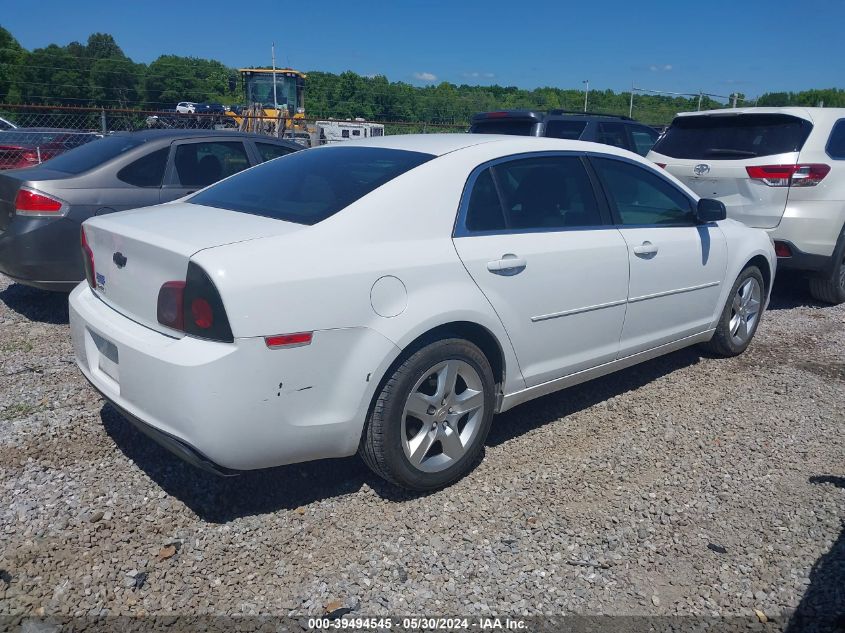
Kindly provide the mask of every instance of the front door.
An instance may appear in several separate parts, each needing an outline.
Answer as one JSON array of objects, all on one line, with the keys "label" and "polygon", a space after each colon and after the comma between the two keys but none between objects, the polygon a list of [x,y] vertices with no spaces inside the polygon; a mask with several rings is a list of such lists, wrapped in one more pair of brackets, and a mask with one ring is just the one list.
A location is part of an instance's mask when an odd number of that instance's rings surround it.
[{"label": "front door", "polygon": [[578,155],[557,154],[509,159],[478,170],[471,177],[453,242],[462,261],[503,322],[515,350],[527,386],[532,386],[609,361],[616,358],[624,316],[628,281],[627,247],[621,234],[603,216],[582,159]]},{"label": "front door", "polygon": [[692,199],[677,186],[652,170],[625,160],[610,158],[591,158],[592,162],[604,187],[613,213],[627,244],[630,273],[628,304],[620,345],[619,356],[624,357],[705,331],[713,320],[726,270],[727,257],[725,237],[715,223],[700,226],[694,219]]}]

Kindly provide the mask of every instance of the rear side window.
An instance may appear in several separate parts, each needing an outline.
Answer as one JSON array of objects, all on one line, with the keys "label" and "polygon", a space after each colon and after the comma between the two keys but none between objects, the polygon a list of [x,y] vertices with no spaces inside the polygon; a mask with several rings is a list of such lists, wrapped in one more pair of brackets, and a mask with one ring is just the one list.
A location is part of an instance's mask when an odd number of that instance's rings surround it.
[{"label": "rear side window", "polygon": [[293,153],[283,161],[266,162],[236,177],[220,183],[190,198],[189,202],[308,225],[313,225],[331,216],[393,179],[434,158],[432,154],[370,147],[349,147],[335,146]]},{"label": "rear side window", "polygon": [[262,162],[274,159],[288,154],[294,151],[289,147],[267,143],[256,142],[255,144],[261,158]]},{"label": "rear side window", "polygon": [[545,125],[545,136],[550,137],[571,140],[576,140],[580,138],[586,126],[586,122],[558,120],[550,120]]},{"label": "rear side window", "polygon": [[629,145],[624,124],[620,123],[599,123],[596,142],[619,147],[625,149],[629,149]]},{"label": "rear side window", "polygon": [[515,135],[528,136],[532,135],[533,129],[535,122],[531,120],[503,118],[494,120],[475,122],[470,129],[470,133],[485,134],[494,134]]},{"label": "rear side window", "polygon": [[656,142],[658,135],[657,131],[642,127],[629,126],[629,130],[634,147],[634,151],[642,156],[646,156]]},{"label": "rear side window", "polygon": [[140,187],[161,187],[169,153],[169,146],[153,152],[134,161],[119,171],[117,175],[118,179],[129,184]]},{"label": "rear side window", "polygon": [[118,156],[139,146],[145,142],[141,139],[122,135],[110,136],[98,139],[92,135],[85,135],[89,138],[96,139],[60,155],[50,160],[50,168],[70,174],[79,174],[94,168]]},{"label": "rear side window", "polygon": [[845,160],[845,119],[840,119],[833,127],[826,149],[828,155],[832,158],[838,160]]},{"label": "rear side window", "polygon": [[475,182],[467,208],[466,227],[468,231],[502,230],[536,230],[594,226],[601,225],[602,221],[588,176],[580,158],[572,156],[517,159],[496,165],[483,171]]},{"label": "rear side window", "polygon": [[177,147],[175,157],[175,165],[179,182],[182,186],[191,187],[204,187],[245,169],[250,165],[242,142],[201,142],[182,144]]},{"label": "rear side window", "polygon": [[779,114],[727,114],[677,117],[664,135],[654,146],[654,151],[673,158],[738,160],[800,151],[812,128],[811,122],[794,116]]},{"label": "rear side window", "polygon": [[670,183],[645,168],[618,160],[598,158],[590,159],[603,183],[611,205],[616,211],[623,225],[671,225],[688,224],[694,221],[691,202],[686,195]]}]

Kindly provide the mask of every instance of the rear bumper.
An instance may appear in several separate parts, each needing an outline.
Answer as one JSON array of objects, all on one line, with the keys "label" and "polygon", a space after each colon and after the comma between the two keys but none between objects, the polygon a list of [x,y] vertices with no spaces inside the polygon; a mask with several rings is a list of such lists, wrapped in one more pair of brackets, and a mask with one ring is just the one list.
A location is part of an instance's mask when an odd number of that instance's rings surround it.
[{"label": "rear bumper", "polygon": [[347,456],[356,453],[368,406],[380,375],[399,350],[387,339],[367,327],[317,331],[310,346],[269,351],[262,338],[236,338],[234,343],[220,343],[189,337],[174,339],[127,319],[99,299],[82,283],[70,294],[70,324],[77,364],[90,383],[146,433],[185,460],[212,471],[247,470],[323,458]]},{"label": "rear bumper", "polygon": [[834,259],[830,256],[825,256],[804,252],[796,245],[790,241],[778,239],[777,241],[786,245],[790,250],[792,254],[790,257],[777,257],[778,270],[789,270],[816,273],[822,275],[826,275],[830,274]]},{"label": "rear bumper", "polygon": [[38,218],[14,217],[0,234],[0,272],[24,284],[44,289],[69,291],[85,277],[79,242],[80,224],[71,218]]},{"label": "rear bumper", "polygon": [[845,225],[845,201],[794,201],[790,200],[778,225],[767,230],[773,240],[790,242],[802,253],[824,257],[831,257]]}]

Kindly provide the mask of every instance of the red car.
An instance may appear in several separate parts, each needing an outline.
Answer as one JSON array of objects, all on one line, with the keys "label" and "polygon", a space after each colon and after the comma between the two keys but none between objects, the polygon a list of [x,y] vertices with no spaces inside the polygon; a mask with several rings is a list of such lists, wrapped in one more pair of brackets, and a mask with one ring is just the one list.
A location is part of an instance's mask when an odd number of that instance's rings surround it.
[{"label": "red car", "polygon": [[42,128],[19,128],[0,132],[0,170],[24,168],[40,164],[64,152],[96,139],[100,136],[92,133],[73,130]]}]

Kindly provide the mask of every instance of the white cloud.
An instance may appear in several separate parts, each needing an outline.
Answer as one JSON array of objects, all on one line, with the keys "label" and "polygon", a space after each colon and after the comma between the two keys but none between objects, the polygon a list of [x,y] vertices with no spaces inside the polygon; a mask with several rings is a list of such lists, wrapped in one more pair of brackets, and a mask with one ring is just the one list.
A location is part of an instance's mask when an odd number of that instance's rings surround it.
[{"label": "white cloud", "polygon": [[412,74],[414,78],[420,81],[429,82],[434,82],[437,80],[437,76],[435,74],[428,72],[416,72]]},{"label": "white cloud", "polygon": [[649,70],[653,72],[659,72],[657,71],[667,72],[673,70],[673,66],[670,64],[666,64],[664,65],[653,65],[649,66]]},{"label": "white cloud", "polygon": [[471,79],[492,79],[496,77],[495,73],[489,72],[481,72],[476,71],[472,72],[467,72],[463,73],[463,77]]}]

